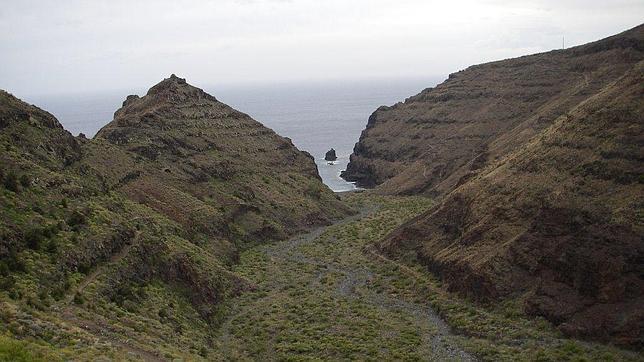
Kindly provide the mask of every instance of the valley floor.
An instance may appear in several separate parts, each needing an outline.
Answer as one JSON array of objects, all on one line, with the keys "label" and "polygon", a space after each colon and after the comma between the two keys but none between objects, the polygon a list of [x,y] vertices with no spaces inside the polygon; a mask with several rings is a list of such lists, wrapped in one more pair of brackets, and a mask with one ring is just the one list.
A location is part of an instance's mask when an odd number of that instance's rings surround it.
[{"label": "valley floor", "polygon": [[[438,280],[417,263],[389,259],[372,248],[375,243],[399,225],[431,207],[432,200],[420,197],[382,197],[363,192],[346,194],[341,197],[359,213],[334,224],[282,241],[254,246],[242,252],[233,272],[253,287],[239,296],[227,299],[219,309],[217,323],[209,325],[191,313],[185,301],[171,297],[177,294],[157,283],[141,287],[146,297],[122,307],[93,297],[110,270],[120,268],[126,261],[131,249],[137,247],[138,237],[108,261],[83,277],[69,290],[68,295],[51,308],[54,312],[16,305],[13,301],[0,299],[0,361],[31,360],[201,360],[353,360],[516,361],[642,361],[643,355],[599,344],[566,339],[550,324],[542,319],[525,317],[521,312],[521,300],[484,306],[470,302],[446,291]],[[161,323],[154,317],[163,315]]]},{"label": "valley floor", "polygon": [[486,308],[466,302],[444,291],[436,280],[421,268],[403,264],[380,255],[371,248],[372,244],[404,221],[430,207],[431,200],[416,197],[396,198],[376,197],[358,193],[343,196],[361,213],[337,223],[285,241],[256,247],[243,253],[236,271],[255,285],[254,290],[228,302],[226,317],[218,333],[214,353],[207,358],[227,360],[334,360],[338,359],[365,360],[599,360],[638,360],[641,356],[600,345],[564,339],[545,321],[525,318],[520,315],[518,306],[510,304]]}]

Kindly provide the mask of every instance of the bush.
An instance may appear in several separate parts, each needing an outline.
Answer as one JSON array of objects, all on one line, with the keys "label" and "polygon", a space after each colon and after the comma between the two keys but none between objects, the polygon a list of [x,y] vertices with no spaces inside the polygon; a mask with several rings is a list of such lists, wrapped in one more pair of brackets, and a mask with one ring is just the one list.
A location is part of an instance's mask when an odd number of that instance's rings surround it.
[{"label": "bush", "polygon": [[322,190],[320,186],[314,183],[310,183],[305,191],[305,194],[310,197],[316,199],[320,199],[322,195]]},{"label": "bush", "polygon": [[34,228],[27,231],[25,235],[25,242],[27,247],[34,250],[39,250],[42,243],[45,239],[45,235],[42,229],[38,228]]},{"label": "bush", "polygon": [[29,351],[25,342],[20,341],[12,339],[6,336],[0,336],[0,361],[29,361],[41,360],[43,359]]},{"label": "bush", "polygon": [[49,239],[56,235],[58,231],[62,229],[62,224],[57,223],[55,224],[51,224],[45,227],[43,227],[42,232],[45,238]]},{"label": "bush", "polygon": [[84,304],[85,303],[85,299],[80,293],[76,293],[74,296],[73,301],[75,304],[80,305]]},{"label": "bush", "polygon": [[18,191],[18,179],[15,173],[11,172],[9,172],[4,178],[3,183],[5,188],[11,191],[16,192]]},{"label": "bush", "polygon": [[5,277],[0,276],[0,290],[4,290],[7,291],[12,290],[15,284],[15,279],[13,276],[9,275],[10,276],[3,276]]},{"label": "bush", "polygon": [[2,256],[2,264],[6,265],[10,272],[26,272],[26,265],[19,257],[16,250],[12,248],[9,251],[8,255]]},{"label": "bush", "polygon": [[25,188],[29,187],[31,184],[31,180],[29,176],[25,174],[24,174],[20,176],[19,180],[21,185]]},{"label": "bush", "polygon": [[84,263],[79,264],[77,268],[78,272],[79,272],[86,275],[90,272],[91,268],[91,265],[86,262],[82,262]]},{"label": "bush", "polygon": [[84,225],[87,221],[87,217],[81,212],[77,210],[74,210],[70,216],[67,221],[67,224],[71,226],[74,230],[77,230],[79,226]]},{"label": "bush", "polygon": [[47,252],[52,254],[57,252],[58,248],[58,245],[55,239],[51,239],[47,245],[46,250]]}]

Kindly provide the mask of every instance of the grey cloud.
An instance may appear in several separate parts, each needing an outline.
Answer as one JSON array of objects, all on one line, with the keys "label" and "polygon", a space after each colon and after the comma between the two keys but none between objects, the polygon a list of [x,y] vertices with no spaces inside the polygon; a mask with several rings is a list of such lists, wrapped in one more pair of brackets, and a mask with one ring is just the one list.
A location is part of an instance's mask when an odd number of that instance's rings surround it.
[{"label": "grey cloud", "polygon": [[286,81],[408,76],[442,76],[471,64],[560,47],[562,35],[570,46],[613,34],[639,24],[644,17],[644,1],[618,0],[611,2],[592,0],[551,1],[539,0],[493,1],[361,0],[273,0],[89,1],[74,0],[61,2],[29,0],[3,2],[0,12],[0,86],[19,95],[69,92],[85,92],[146,87],[171,73],[181,74],[201,84]]}]

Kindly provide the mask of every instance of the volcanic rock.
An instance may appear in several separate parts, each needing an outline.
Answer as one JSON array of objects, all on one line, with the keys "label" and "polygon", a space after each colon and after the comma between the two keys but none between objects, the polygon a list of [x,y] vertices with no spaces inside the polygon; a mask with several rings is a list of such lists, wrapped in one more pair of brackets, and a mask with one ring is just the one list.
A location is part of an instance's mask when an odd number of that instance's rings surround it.
[{"label": "volcanic rock", "polygon": [[332,147],[330,150],[326,152],[325,156],[325,160],[328,161],[333,161],[337,160],[336,152]]}]

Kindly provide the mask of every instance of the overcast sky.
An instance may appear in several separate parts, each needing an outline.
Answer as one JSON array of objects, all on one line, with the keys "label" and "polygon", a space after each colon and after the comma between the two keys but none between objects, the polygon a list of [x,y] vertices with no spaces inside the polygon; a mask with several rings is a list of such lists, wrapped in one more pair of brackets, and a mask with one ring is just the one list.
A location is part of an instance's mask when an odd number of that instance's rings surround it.
[{"label": "overcast sky", "polygon": [[472,64],[550,50],[561,46],[563,35],[567,46],[577,45],[617,33],[637,25],[644,19],[644,0],[504,1],[356,0],[303,0],[125,1],[55,1],[3,0],[0,9],[0,88],[19,95],[88,92],[128,89],[145,89],[173,72],[198,85],[209,85],[257,82],[444,76]]}]

